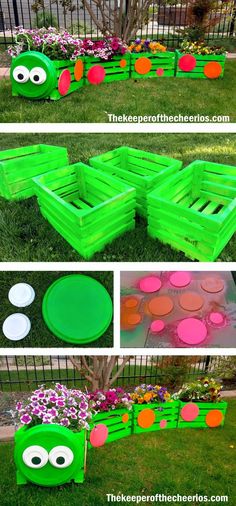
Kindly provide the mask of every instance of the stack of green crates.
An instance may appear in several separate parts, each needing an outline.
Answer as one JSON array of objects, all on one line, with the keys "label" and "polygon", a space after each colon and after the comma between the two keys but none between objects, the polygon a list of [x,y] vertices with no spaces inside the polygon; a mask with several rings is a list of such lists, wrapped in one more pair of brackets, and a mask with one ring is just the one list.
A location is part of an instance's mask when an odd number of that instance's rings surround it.
[{"label": "stack of green crates", "polygon": [[175,248],[182,251],[189,257],[203,261],[214,261],[220,254],[236,230],[236,167],[203,161],[195,161],[179,173],[170,178],[159,188],[150,193],[148,197],[148,231],[150,236],[170,245]]},{"label": "stack of green crates", "polygon": [[2,151],[0,153],[0,195],[8,200],[18,200],[28,198],[34,195],[34,187],[32,178],[41,174],[52,171],[69,163],[67,148],[40,144]]},{"label": "stack of green crates", "polygon": [[73,248],[79,252],[81,256],[88,259],[95,253],[101,250],[114,239],[123,233],[134,228],[135,224],[134,218],[135,214],[135,190],[122,183],[116,179],[98,171],[82,163],[77,163],[52,172],[35,179],[35,191],[42,214]]},{"label": "stack of green crates", "polygon": [[92,158],[89,161],[92,166],[115,177],[136,189],[136,205],[137,213],[147,218],[147,197],[148,193],[158,186],[170,176],[176,173],[182,166],[182,162],[175,159],[144,151],[124,146]]}]

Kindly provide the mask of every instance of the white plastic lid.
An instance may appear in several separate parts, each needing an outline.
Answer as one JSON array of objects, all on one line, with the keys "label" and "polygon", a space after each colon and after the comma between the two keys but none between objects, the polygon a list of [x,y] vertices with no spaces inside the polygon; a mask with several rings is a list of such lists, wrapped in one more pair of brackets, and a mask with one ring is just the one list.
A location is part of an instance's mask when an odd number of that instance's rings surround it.
[{"label": "white plastic lid", "polygon": [[16,341],[20,340],[26,337],[30,331],[31,327],[31,323],[29,319],[26,315],[19,313],[14,313],[6,318],[6,320],[4,321],[2,329],[4,334],[9,340]]},{"label": "white plastic lid", "polygon": [[35,297],[35,292],[31,285],[30,285],[26,283],[18,283],[11,287],[11,288],[8,294],[9,301],[15,306],[18,307],[24,307],[28,306],[34,301]]}]

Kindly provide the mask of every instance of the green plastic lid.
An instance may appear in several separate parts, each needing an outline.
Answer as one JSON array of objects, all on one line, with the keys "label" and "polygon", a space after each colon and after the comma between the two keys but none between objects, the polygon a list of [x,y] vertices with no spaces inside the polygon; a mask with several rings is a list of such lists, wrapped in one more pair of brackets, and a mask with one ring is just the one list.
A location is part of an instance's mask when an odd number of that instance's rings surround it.
[{"label": "green plastic lid", "polygon": [[111,322],[113,309],[110,295],[101,283],[94,279],[88,276],[80,274],[74,274],[62,277],[54,282],[49,288],[44,296],[42,308],[43,315],[45,322],[54,335],[67,342],[75,344],[82,344],[92,342],[101,336],[106,330]]}]

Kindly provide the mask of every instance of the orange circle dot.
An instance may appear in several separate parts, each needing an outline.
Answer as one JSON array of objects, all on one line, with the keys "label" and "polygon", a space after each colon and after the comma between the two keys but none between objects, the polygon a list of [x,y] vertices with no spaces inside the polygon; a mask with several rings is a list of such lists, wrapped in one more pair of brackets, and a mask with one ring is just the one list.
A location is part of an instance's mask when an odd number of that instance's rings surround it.
[{"label": "orange circle dot", "polygon": [[222,67],[220,63],[218,62],[214,62],[214,61],[206,64],[204,68],[204,73],[206,77],[210,79],[214,79],[219,78],[222,72]]},{"label": "orange circle dot", "polygon": [[124,300],[124,306],[129,309],[134,308],[138,306],[138,299],[133,297],[131,297]]},{"label": "orange circle dot", "polygon": [[141,315],[138,313],[133,313],[127,316],[127,323],[130,325],[138,325],[141,321]]},{"label": "orange circle dot", "polygon": [[153,410],[148,408],[143,410],[139,413],[137,420],[140,427],[145,429],[150,427],[154,424],[155,420],[155,414]]},{"label": "orange circle dot", "polygon": [[126,413],[122,415],[122,421],[123,423],[127,423],[129,421],[129,417],[128,413]]},{"label": "orange circle dot", "polygon": [[82,60],[77,60],[77,61],[74,68],[74,76],[76,81],[80,81],[83,76],[84,68],[84,66]]},{"label": "orange circle dot", "polygon": [[211,276],[213,277],[208,277],[202,280],[201,284],[201,288],[205,291],[209,293],[217,293],[223,290],[224,288],[224,282],[221,278],[215,277]]},{"label": "orange circle dot", "polygon": [[219,410],[215,409],[208,412],[205,419],[207,426],[213,428],[217,427],[222,423],[223,419],[223,413]]},{"label": "orange circle dot", "polygon": [[151,70],[152,64],[150,60],[146,57],[141,57],[137,59],[135,63],[135,69],[137,73],[142,75],[146,74]]},{"label": "orange circle dot", "polygon": [[172,310],[174,306],[174,304],[171,298],[167,296],[158,296],[151,299],[148,304],[149,311],[150,311],[152,315],[159,316],[163,316],[169,314]]},{"label": "orange circle dot", "polygon": [[193,292],[184,292],[179,298],[179,303],[181,307],[185,310],[190,311],[197,311],[201,309],[204,303],[204,299],[198,294]]},{"label": "orange circle dot", "polygon": [[120,66],[121,68],[125,68],[127,65],[127,61],[125,59],[121,59],[120,62]]}]

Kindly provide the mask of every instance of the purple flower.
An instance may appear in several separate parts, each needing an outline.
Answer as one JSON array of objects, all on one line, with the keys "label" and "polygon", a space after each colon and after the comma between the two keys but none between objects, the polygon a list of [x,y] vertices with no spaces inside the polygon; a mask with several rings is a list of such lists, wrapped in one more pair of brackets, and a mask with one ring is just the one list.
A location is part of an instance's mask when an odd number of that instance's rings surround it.
[{"label": "purple flower", "polygon": [[25,413],[20,419],[21,423],[23,424],[27,424],[27,425],[32,421],[32,417],[28,414]]},{"label": "purple flower", "polygon": [[67,418],[63,418],[62,420],[61,418],[60,425],[67,427],[70,425],[69,419]]}]

